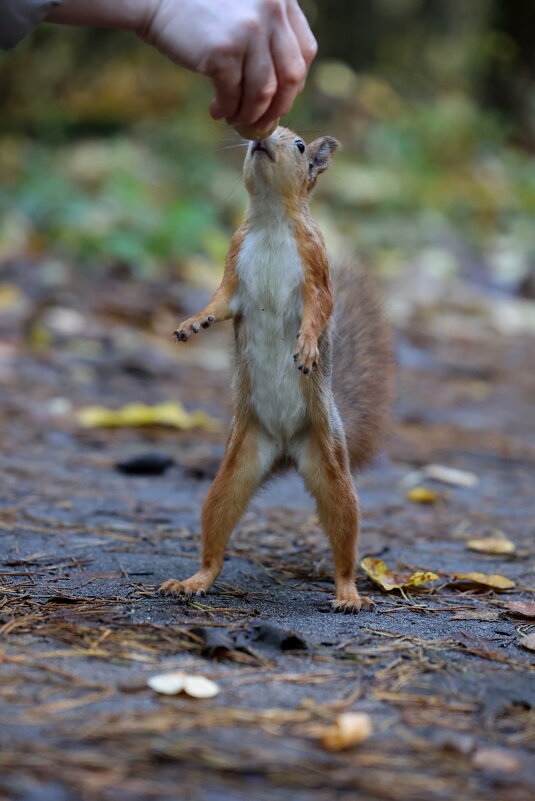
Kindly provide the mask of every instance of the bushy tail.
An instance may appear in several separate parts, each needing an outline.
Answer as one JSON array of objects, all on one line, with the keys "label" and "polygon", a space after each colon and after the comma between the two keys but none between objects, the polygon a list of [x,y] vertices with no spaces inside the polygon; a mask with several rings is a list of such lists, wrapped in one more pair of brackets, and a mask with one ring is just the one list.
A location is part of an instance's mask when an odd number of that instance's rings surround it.
[{"label": "bushy tail", "polygon": [[370,463],[377,452],[388,427],[389,415],[393,392],[393,357],[390,330],[383,313],[379,292],[374,279],[359,265],[349,262],[333,265],[332,276],[335,302],[333,348],[333,386],[335,398],[344,424],[352,468],[361,468]]}]

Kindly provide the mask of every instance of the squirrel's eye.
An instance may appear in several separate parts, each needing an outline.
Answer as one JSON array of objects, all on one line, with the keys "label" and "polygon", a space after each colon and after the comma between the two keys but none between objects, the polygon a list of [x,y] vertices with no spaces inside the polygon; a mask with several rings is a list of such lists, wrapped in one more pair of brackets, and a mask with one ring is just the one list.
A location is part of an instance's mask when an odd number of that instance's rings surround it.
[{"label": "squirrel's eye", "polygon": [[301,140],[297,140],[296,139],[295,144],[300,152],[303,153],[304,153],[305,149],[305,145],[303,141]]}]

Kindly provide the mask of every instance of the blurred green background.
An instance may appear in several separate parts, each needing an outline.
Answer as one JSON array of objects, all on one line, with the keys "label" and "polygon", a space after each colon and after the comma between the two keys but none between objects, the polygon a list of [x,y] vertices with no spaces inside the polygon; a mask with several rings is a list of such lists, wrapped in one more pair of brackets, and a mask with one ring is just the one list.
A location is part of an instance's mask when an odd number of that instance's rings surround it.
[{"label": "blurred green background", "polygon": [[[306,90],[284,122],[308,139],[324,133],[335,134],[345,146],[318,189],[314,210],[333,250],[358,250],[385,276],[402,272],[420,260],[431,273],[473,272],[479,282],[528,293],[535,257],[535,3],[531,0],[340,0],[331,2],[303,2],[320,47]],[[0,54],[0,264],[51,259],[68,270],[96,271],[120,268],[143,278],[179,276],[210,286],[222,265],[230,234],[242,216],[246,200],[240,179],[243,148],[231,128],[211,121],[206,110],[212,92],[207,80],[176,67],[150,48],[123,32],[43,25],[14,51]]]}]

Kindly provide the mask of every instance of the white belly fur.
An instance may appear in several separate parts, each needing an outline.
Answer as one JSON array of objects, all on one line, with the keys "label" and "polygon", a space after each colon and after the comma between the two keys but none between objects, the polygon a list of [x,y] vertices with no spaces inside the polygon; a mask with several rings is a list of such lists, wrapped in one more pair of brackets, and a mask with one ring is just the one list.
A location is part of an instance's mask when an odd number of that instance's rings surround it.
[{"label": "white belly fur", "polygon": [[265,221],[254,221],[242,244],[236,266],[239,283],[233,301],[234,310],[241,315],[245,346],[242,354],[250,380],[252,404],[259,419],[271,436],[284,445],[302,428],[307,415],[301,385],[301,375],[292,359],[296,349],[296,338],[300,329],[303,306],[302,297],[303,269],[291,225],[281,209],[266,215]]}]

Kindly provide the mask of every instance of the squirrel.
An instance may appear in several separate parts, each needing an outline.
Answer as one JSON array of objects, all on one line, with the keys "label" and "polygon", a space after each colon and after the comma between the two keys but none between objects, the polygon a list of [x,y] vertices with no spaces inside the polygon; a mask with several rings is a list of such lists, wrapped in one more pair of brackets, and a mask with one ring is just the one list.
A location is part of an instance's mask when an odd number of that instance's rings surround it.
[{"label": "squirrel", "polygon": [[307,144],[292,131],[280,126],[267,138],[249,143],[244,165],[244,182],[250,198],[247,216],[232,238],[221,283],[205,309],[181,323],[174,335],[179,342],[186,342],[191,336],[219,321],[234,320],[235,355],[234,388],[235,411],[221,466],[207,496],[202,511],[202,568],[185,582],[169,578],[159,588],[162,595],[181,596],[204,595],[221,572],[226,544],[256,490],[274,474],[289,467],[296,467],[316,502],[319,520],[329,539],[335,568],[335,598],[331,603],[336,611],[359,612],[363,602],[354,584],[361,513],[350,469],[366,466],[378,450],[387,422],[391,397],[392,362],[389,332],[370,276],[348,265],[332,272],[337,291],[337,309],[333,323],[333,294],[325,242],[309,210],[309,197],[319,175],[328,168],[340,142],[327,135]]}]

